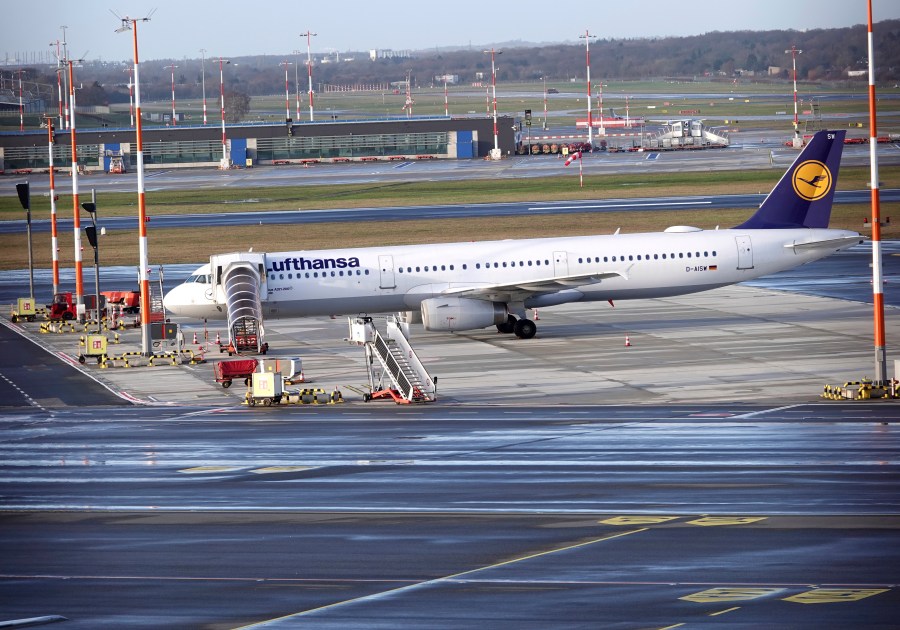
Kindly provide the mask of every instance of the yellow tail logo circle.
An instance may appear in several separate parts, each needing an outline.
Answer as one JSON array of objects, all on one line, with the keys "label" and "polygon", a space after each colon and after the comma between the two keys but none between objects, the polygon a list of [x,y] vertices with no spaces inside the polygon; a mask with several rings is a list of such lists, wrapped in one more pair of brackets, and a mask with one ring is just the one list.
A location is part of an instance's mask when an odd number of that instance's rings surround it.
[{"label": "yellow tail logo circle", "polygon": [[804,200],[811,201],[817,201],[826,195],[831,189],[833,181],[832,174],[825,164],[816,160],[809,160],[802,163],[794,170],[792,182],[795,193]]}]

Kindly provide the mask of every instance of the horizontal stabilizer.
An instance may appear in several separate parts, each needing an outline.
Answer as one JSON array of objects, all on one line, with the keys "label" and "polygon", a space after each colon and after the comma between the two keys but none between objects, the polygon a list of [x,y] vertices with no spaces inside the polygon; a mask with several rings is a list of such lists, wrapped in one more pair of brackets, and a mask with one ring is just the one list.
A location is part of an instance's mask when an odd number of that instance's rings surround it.
[{"label": "horizontal stabilizer", "polygon": [[827,249],[839,250],[864,242],[864,238],[858,235],[846,236],[837,238],[817,240],[810,240],[794,241],[783,246],[786,248],[808,251],[808,250]]}]

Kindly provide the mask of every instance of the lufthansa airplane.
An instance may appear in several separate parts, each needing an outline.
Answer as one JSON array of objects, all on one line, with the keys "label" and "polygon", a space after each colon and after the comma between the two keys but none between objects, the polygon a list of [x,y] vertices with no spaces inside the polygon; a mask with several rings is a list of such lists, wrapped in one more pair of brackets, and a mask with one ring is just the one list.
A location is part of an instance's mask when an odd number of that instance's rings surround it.
[{"label": "lufthansa airplane", "polygon": [[[734,228],[707,230],[686,226],[671,227],[662,232],[436,244],[231,255],[253,258],[262,317],[267,319],[344,314],[410,312],[410,321],[422,321],[429,331],[462,331],[496,326],[499,331],[530,339],[536,332],[536,325],[526,314],[531,309],[569,303],[665,297],[708,290],[791,269],[862,242],[863,237],[855,232],[828,228],[845,131],[820,131],[812,138],[752,217]],[[165,296],[165,307],[174,315],[203,319],[224,319],[229,308],[216,256]]]}]

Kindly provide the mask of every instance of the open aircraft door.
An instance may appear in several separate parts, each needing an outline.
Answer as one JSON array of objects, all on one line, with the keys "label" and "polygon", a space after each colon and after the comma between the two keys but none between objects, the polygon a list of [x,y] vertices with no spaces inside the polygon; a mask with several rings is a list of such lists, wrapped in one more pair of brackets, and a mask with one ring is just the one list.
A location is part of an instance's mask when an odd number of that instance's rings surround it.
[{"label": "open aircraft door", "polygon": [[738,253],[738,269],[751,269],[754,267],[753,260],[752,245],[750,235],[735,236]]},{"label": "open aircraft door", "polygon": [[392,289],[396,287],[395,275],[393,261],[393,257],[390,255],[379,255],[380,281],[380,288],[385,289]]}]

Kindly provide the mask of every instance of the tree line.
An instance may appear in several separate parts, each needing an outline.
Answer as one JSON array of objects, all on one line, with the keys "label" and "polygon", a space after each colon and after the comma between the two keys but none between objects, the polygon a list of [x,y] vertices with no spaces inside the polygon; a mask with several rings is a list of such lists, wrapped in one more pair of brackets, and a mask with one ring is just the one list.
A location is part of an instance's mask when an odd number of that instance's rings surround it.
[{"label": "tree line", "polygon": [[[848,72],[867,70],[867,33],[865,25],[834,29],[712,32],[690,37],[599,39],[591,43],[591,74],[593,80],[708,79],[774,80],[791,78],[791,54],[784,52],[794,46],[804,52],[797,56],[798,79],[812,82],[848,80]],[[318,91],[325,84],[339,85],[401,83],[409,73],[414,88],[434,85],[437,75],[457,75],[461,85],[491,82],[491,58],[480,48],[470,48],[416,51],[411,57],[370,60],[368,52],[343,53],[340,60],[327,63],[314,59],[314,81]],[[563,82],[585,78],[584,45],[580,43],[534,46],[517,41],[495,46],[503,55],[497,57],[497,82]],[[224,72],[226,91],[234,98],[281,93],[284,88],[284,57],[270,56],[234,57]],[[97,105],[128,102],[127,61],[115,63],[90,62],[77,69],[77,80],[85,86],[78,94],[78,104]],[[900,80],[900,20],[889,20],[878,23],[874,29],[877,79],[882,82]],[[171,93],[170,59],[141,61],[141,90],[144,101],[165,100]],[[181,66],[175,75],[176,91],[183,99],[201,97],[201,60],[174,60]],[[207,100],[214,103],[218,96],[218,68],[208,59],[205,67]],[[48,84],[56,84],[55,72],[44,67],[28,68],[26,78]],[[295,70],[305,76],[306,55],[290,55],[285,59],[299,65],[288,67],[293,92]],[[300,90],[306,92],[304,76],[300,76]],[[854,80],[865,85],[866,74]]]}]

